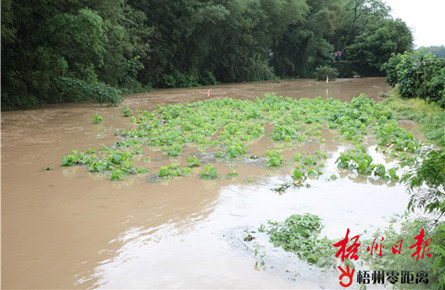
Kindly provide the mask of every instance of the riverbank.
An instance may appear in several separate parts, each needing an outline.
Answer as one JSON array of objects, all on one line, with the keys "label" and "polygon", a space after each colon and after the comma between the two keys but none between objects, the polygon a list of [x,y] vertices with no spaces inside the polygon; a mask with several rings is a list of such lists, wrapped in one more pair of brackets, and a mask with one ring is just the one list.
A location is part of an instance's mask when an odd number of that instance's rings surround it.
[{"label": "riverbank", "polygon": [[433,103],[425,103],[425,101],[420,99],[402,99],[397,91],[395,90],[388,92],[383,96],[388,97],[382,102],[387,108],[393,111],[400,116],[400,119],[405,119],[414,121],[420,124],[421,130],[427,139],[432,142],[441,147],[445,147],[445,110]]}]

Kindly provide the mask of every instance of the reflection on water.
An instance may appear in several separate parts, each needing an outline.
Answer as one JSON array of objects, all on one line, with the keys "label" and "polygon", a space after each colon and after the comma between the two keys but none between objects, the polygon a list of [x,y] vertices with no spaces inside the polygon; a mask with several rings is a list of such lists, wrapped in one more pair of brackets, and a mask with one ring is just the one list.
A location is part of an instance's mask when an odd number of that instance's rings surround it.
[{"label": "reflection on water", "polygon": [[[399,185],[383,185],[370,179],[358,181],[345,175],[337,181],[325,180],[333,173],[342,176],[333,164],[340,151],[345,149],[337,143],[329,141],[325,144],[303,144],[298,150],[303,152],[317,150],[329,151],[322,177],[310,180],[311,188],[289,189],[281,196],[270,189],[289,180],[292,168],[290,166],[268,172],[254,164],[236,164],[236,170],[241,175],[230,180],[202,181],[196,176],[173,180],[167,183],[154,183],[130,177],[123,183],[112,182],[99,175],[91,175],[82,167],[64,168],[60,166],[61,158],[73,149],[85,150],[115,143],[114,129],[133,126],[122,115],[122,106],[127,105],[134,109],[151,110],[157,103],[161,105],[205,99],[208,87],[165,90],[129,96],[120,108],[101,107],[94,104],[78,104],[56,105],[29,111],[3,112],[2,118],[2,287],[7,288],[56,288],[91,287],[114,288],[162,288],[169,287],[192,288],[310,288],[325,286],[319,278],[317,272],[301,264],[292,280],[270,267],[274,262],[262,269],[255,268],[255,259],[230,240],[231,234],[244,227],[255,228],[269,219],[282,220],[291,214],[308,212],[319,215],[323,220],[325,227],[322,234],[334,238],[342,235],[347,227],[356,233],[383,225],[384,217],[405,210],[407,199],[404,188]],[[306,97],[340,98],[349,100],[363,92],[378,100],[378,95],[390,89],[382,79],[346,79],[328,83],[309,80],[285,80],[280,83],[268,82],[240,84],[225,84],[212,87],[212,98],[231,97],[252,99],[270,93],[297,98]],[[252,152],[263,152],[271,143],[264,137],[260,143],[252,145]],[[99,126],[92,124],[90,120],[97,112],[105,119]],[[382,164],[384,159],[370,148],[373,158]],[[292,159],[293,150],[283,151],[284,158]],[[56,170],[43,172],[38,170],[49,165]],[[156,164],[170,161],[153,158],[151,163]],[[245,176],[252,177],[254,183],[245,183]],[[218,170],[228,170],[227,164],[220,164]]]}]

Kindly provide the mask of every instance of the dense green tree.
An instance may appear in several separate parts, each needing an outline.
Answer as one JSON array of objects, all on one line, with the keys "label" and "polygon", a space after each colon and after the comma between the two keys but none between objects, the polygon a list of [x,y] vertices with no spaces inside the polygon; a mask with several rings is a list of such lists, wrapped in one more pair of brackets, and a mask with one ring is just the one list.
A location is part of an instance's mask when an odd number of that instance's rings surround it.
[{"label": "dense green tree", "polygon": [[412,49],[412,34],[404,22],[398,19],[394,20],[389,13],[391,9],[380,0],[343,0],[345,13],[339,25],[335,38],[329,38],[330,43],[334,45],[336,51],[342,51],[341,61],[333,65],[340,71],[340,75],[350,77],[357,73],[363,76],[384,75],[380,70],[380,66],[389,59],[392,52],[402,52]]},{"label": "dense green tree", "polygon": [[425,48],[427,52],[429,52],[434,55],[438,58],[445,58],[445,46],[443,45],[439,46],[433,46],[427,47]]},{"label": "dense green tree", "polygon": [[391,19],[384,19],[375,25],[369,25],[366,31],[357,37],[351,45],[347,46],[345,53],[345,58],[348,60],[353,61],[357,64],[356,69],[359,74],[369,76],[382,74],[380,69],[383,64],[388,61],[392,53],[401,53],[411,50],[413,40],[412,35],[405,23],[399,19],[395,20]]},{"label": "dense green tree", "polygon": [[[245,1],[237,0],[230,2],[228,6],[230,13],[224,33],[227,37],[222,44],[222,50],[215,56],[218,61],[216,73],[216,76],[225,81],[253,81],[270,78],[273,74],[273,71],[269,64],[269,56],[273,50],[273,45],[279,41],[280,36],[287,28],[291,24],[303,20],[307,12],[308,8],[304,1],[298,0],[255,0]],[[240,33],[233,33],[233,31],[240,31]]]},{"label": "dense green tree", "polygon": [[334,36],[336,29],[336,24],[341,18],[343,14],[343,6],[341,0],[328,1],[328,0],[316,0],[311,1],[307,1],[306,18],[300,19],[289,25],[282,38],[274,47],[271,62],[277,74],[281,76],[300,77],[314,77],[316,67],[330,62],[333,47],[326,38]]},{"label": "dense green tree", "polygon": [[347,46],[353,42],[355,38],[365,31],[368,25],[375,25],[376,22],[379,22],[383,19],[389,17],[390,8],[384,4],[381,0],[343,0],[343,3],[345,12],[342,21],[338,26],[339,30],[338,37],[332,41],[337,50],[344,51]]},{"label": "dense green tree", "polygon": [[[73,1],[60,1],[2,1],[2,109],[30,107],[40,104],[71,101],[92,100],[114,103],[118,102],[120,93],[115,88],[126,86],[129,77],[136,77],[135,70],[143,68],[138,62],[137,51],[131,41],[124,24],[131,8],[119,0],[97,1]],[[147,46],[139,51],[148,50]]]},{"label": "dense green tree", "polygon": [[179,1],[159,1],[130,1],[130,5],[147,13],[147,25],[155,27],[156,37],[152,43],[153,51],[151,58],[150,69],[145,71],[145,79],[157,85],[174,86],[182,86],[184,81],[188,84],[201,80],[209,74],[215,75],[220,81],[238,81],[259,80],[271,77],[272,70],[268,63],[269,54],[272,47],[289,24],[294,23],[305,16],[307,8],[304,0],[239,0],[199,1],[195,0]]},{"label": "dense green tree", "polygon": [[[125,92],[138,91],[150,86],[161,87],[182,87],[203,84],[213,84],[217,80],[225,82],[265,80],[277,75],[284,77],[315,77],[315,71],[336,71],[332,67],[344,62],[355,64],[352,69],[363,75],[379,74],[378,67],[393,53],[411,49],[412,35],[401,20],[392,20],[388,13],[389,9],[381,0],[126,0],[74,0],[66,1],[44,0],[14,2],[10,0],[4,0],[2,4],[2,109],[29,107],[46,103],[91,100],[114,103],[119,101],[120,90]],[[334,63],[334,52],[341,49],[345,54],[341,62]]]}]

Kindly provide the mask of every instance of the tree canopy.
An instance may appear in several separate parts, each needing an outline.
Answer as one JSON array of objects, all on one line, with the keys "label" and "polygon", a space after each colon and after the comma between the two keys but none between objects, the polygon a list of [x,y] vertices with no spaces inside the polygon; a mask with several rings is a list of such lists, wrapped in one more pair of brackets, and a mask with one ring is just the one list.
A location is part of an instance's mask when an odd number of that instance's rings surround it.
[{"label": "tree canopy", "polygon": [[[2,109],[30,108],[40,104],[92,100],[114,104],[119,103],[121,94],[145,90],[151,87],[180,87],[213,84],[217,81],[230,82],[266,80],[275,77],[312,78],[319,67],[336,67],[341,76],[366,75],[381,75],[380,66],[388,60],[392,53],[410,51],[412,47],[412,35],[404,22],[389,16],[389,8],[380,0],[141,0],[121,0],[19,1],[6,0],[1,2],[2,56]],[[341,61],[335,63],[335,53],[338,49],[344,52]]]},{"label": "tree canopy", "polygon": [[443,45],[441,46],[433,46],[427,47],[425,48],[427,52],[429,52],[434,55],[438,58],[445,58],[445,46]]}]

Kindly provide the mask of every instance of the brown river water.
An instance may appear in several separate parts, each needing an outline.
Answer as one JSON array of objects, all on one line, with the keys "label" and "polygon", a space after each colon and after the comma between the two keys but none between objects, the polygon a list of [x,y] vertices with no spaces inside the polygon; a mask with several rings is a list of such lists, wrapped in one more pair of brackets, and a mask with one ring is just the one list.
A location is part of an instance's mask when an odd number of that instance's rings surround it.
[{"label": "brown river water", "polygon": [[[329,154],[321,178],[310,180],[311,188],[289,189],[280,195],[270,189],[289,180],[293,168],[289,165],[273,171],[253,164],[233,164],[240,175],[232,179],[211,181],[200,180],[198,174],[153,184],[146,179],[129,176],[124,181],[114,182],[98,174],[92,174],[84,167],[61,167],[61,158],[74,149],[98,148],[103,144],[109,146],[120,139],[114,136],[115,129],[132,127],[127,118],[122,118],[122,106],[127,105],[134,110],[152,110],[157,104],[165,105],[206,99],[208,87],[182,89],[168,89],[128,96],[120,107],[101,107],[95,104],[72,104],[52,105],[37,110],[3,112],[1,118],[2,130],[1,134],[2,162],[1,172],[2,236],[2,288],[322,288],[338,287],[338,273],[334,273],[332,277],[289,255],[280,248],[273,248],[263,237],[263,244],[247,243],[242,238],[246,229],[253,231],[269,220],[283,220],[291,214],[313,213],[320,216],[325,226],[321,234],[332,238],[344,237],[347,226],[355,234],[385,225],[388,217],[395,213],[402,213],[406,207],[408,197],[403,186],[398,184],[386,184],[339,174],[334,162],[345,147],[329,138],[325,144],[305,144],[295,149],[283,152],[284,160],[291,160],[295,151],[310,152],[321,150]],[[297,98],[306,97],[339,98],[346,101],[363,93],[379,101],[379,95],[391,89],[381,78],[342,79],[328,83],[311,80],[285,80],[280,83],[268,82],[212,85],[211,98],[228,97],[250,99],[269,93]],[[173,161],[155,152],[147,167],[149,172]],[[250,148],[252,153],[264,154],[264,150],[273,145],[264,137]],[[367,146],[376,162],[384,163],[383,157],[373,150],[374,140],[367,139]],[[255,246],[260,253],[265,253],[265,266],[258,267],[259,257],[254,255]],[[103,123],[96,125],[89,120],[97,113],[103,116]],[[217,172],[228,172],[230,163],[216,164]],[[334,173],[342,177],[335,181],[325,180]],[[53,171],[40,171],[47,166],[55,167]],[[253,182],[245,183],[247,177],[252,178]]]}]

